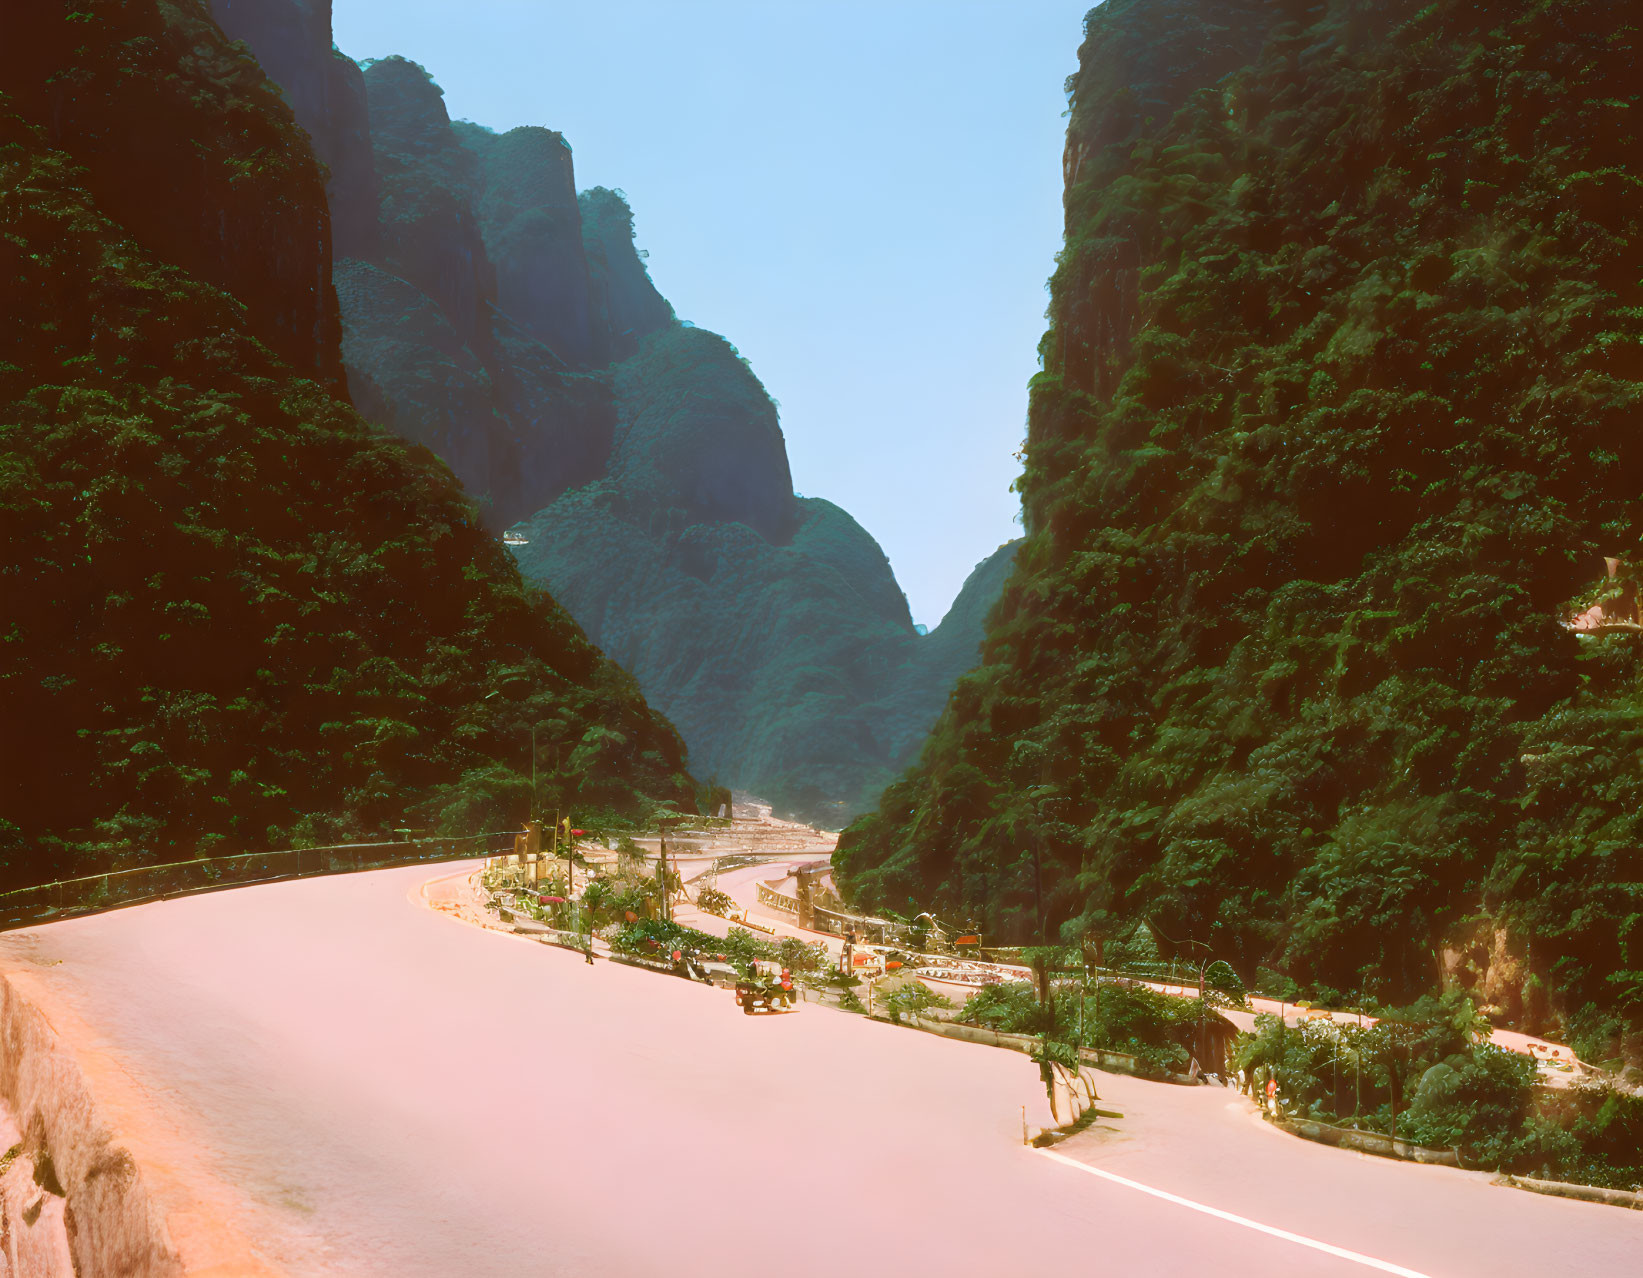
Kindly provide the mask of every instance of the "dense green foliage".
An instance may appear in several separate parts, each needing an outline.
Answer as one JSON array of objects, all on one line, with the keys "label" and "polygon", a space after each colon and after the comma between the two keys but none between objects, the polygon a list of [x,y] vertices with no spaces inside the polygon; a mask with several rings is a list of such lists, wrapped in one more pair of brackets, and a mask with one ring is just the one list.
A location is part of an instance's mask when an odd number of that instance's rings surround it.
[{"label": "dense green foliage", "polygon": [[1134,1055],[1145,1071],[1155,1075],[1186,1070],[1191,1058],[1190,1047],[1202,1015],[1217,1015],[1197,1000],[1163,995],[1139,985],[1089,982],[1082,988],[1058,982],[1054,987],[1056,998],[1049,1004],[1042,1003],[1030,982],[989,985],[966,1002],[958,1017],[961,1021],[1007,1033],[1043,1035],[1050,1041]]},{"label": "dense green foliage", "polygon": [[1049,922],[1070,939],[1140,915],[1227,958],[1249,979],[1265,963],[1304,985],[1410,998],[1446,979],[1472,984],[1499,1014],[1547,1027],[1634,1009],[1643,985],[1643,726],[1633,637],[1576,641],[1559,616],[1602,571],[1601,555],[1635,554],[1642,455],[1632,426],[1643,382],[1637,35],[1621,6],[1575,0],[1248,4],[1222,27],[1189,0],[1113,0],[1092,12],[1071,93],[1066,230],[1032,399],[1023,493],[1029,530],[976,672],[962,681],[923,759],[848,836],[840,856],[845,881],[864,901],[940,903],[985,916],[992,931],[1032,929],[1034,850],[1040,851]]},{"label": "dense green foliage", "polygon": [[[260,342],[252,305],[314,288],[276,255],[238,266],[247,296],[233,296],[162,255],[167,237],[140,238],[110,218],[95,184],[96,141],[66,130],[57,148],[29,117],[47,106],[0,97],[0,584],[0,879],[11,884],[143,860],[172,860],[224,844],[236,849],[412,828],[511,828],[529,811],[531,726],[542,755],[539,801],[628,810],[661,800],[692,804],[678,734],[646,708],[632,680],[600,655],[564,611],[520,578],[442,462],[375,429]],[[156,30],[169,103],[146,120],[150,130],[192,129],[202,145],[168,197],[189,210],[237,181],[284,183],[293,202],[306,190],[315,207],[274,203],[251,214],[277,240],[281,216],[310,227],[325,219],[313,158],[304,183],[288,176],[293,156],[261,150],[269,130],[249,116],[237,149],[223,139],[217,83],[201,78],[226,63],[249,111],[279,99],[243,82],[257,71],[189,7],[132,3],[98,9],[134,29]],[[100,16],[60,72],[71,82],[100,83],[150,46],[98,39]],[[233,243],[240,206],[231,201],[208,219]],[[151,139],[154,149],[188,150],[189,135]],[[182,22],[188,57],[167,22]]]},{"label": "dense green foliage", "polygon": [[1254,1033],[1241,1037],[1235,1067],[1251,1072],[1257,1091],[1269,1077],[1276,1081],[1286,1114],[1389,1133],[1427,1147],[1460,1150],[1467,1165],[1630,1189],[1643,1183],[1643,1099],[1598,1086],[1580,1085],[1554,1091],[1538,1087],[1537,1069],[1530,1057],[1491,1044],[1489,1026],[1468,998],[1453,992],[1440,998],[1427,997],[1370,1025],[1342,1017],[1287,1028],[1273,1015],[1258,1016]]},{"label": "dense green foliage", "polygon": [[667,956],[675,949],[697,958],[723,958],[748,975],[756,962],[778,963],[796,976],[813,976],[834,969],[821,942],[807,943],[793,937],[783,937],[779,941],[767,940],[744,928],[732,927],[726,937],[721,938],[668,920],[642,918],[606,929],[613,949],[627,953]]},{"label": "dense green foliage", "polygon": [[891,976],[878,987],[882,992],[882,1005],[893,1025],[902,1025],[904,1016],[916,1017],[934,1008],[952,1008],[952,1001],[945,996],[937,994],[922,982],[912,977],[895,978]]},{"label": "dense green foliage", "polygon": [[[254,61],[222,38],[200,0],[120,0],[92,5],[8,4],[0,47],[0,86],[19,113],[46,131],[46,142],[72,155],[80,171],[76,180],[125,233],[163,260],[231,293],[247,305],[240,324],[299,371],[331,384],[339,380],[338,316],[330,285],[329,226],[321,175],[302,130]],[[278,260],[288,284],[269,288],[267,263]]]}]

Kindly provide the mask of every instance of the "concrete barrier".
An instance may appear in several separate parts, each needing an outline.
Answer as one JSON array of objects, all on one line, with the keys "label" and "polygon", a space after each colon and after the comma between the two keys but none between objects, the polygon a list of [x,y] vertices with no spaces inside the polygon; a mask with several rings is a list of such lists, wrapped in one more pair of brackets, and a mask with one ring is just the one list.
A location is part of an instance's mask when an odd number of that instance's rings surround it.
[{"label": "concrete barrier", "polygon": [[1312,1120],[1272,1118],[1268,1119],[1282,1130],[1305,1139],[1378,1156],[1434,1165],[1459,1167],[1459,1160],[1456,1151],[1431,1149],[1382,1133],[1339,1127]]},{"label": "concrete barrier", "polygon": [[1600,1187],[1514,1176],[1502,1172],[1493,1183],[1537,1193],[1599,1203],[1636,1210],[1643,1210],[1643,1193]]},{"label": "concrete barrier", "polygon": [[667,960],[612,950],[608,956],[609,961],[618,964],[642,968],[668,975],[677,976],[682,975],[671,961]]},{"label": "concrete barrier", "polygon": [[[1034,1036],[1006,1033],[960,1023],[908,1014],[903,1017],[903,1024],[923,1031],[958,1040],[1002,1048],[1030,1055],[1041,1046],[1042,1040]],[[1144,1071],[1138,1058],[1129,1054],[1086,1048],[1078,1050],[1082,1064],[1111,1072],[1158,1079]],[[1161,1081],[1182,1085],[1199,1085],[1200,1080],[1173,1073],[1163,1073]],[[888,1013],[874,1012],[874,1019],[889,1021]]]}]

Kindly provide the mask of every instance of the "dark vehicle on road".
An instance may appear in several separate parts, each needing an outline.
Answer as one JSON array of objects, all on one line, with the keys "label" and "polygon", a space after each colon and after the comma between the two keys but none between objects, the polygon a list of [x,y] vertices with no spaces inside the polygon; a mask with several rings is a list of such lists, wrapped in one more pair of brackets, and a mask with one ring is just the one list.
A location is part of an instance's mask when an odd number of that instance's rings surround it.
[{"label": "dark vehicle on road", "polygon": [[782,1005],[792,1006],[797,1000],[797,991],[788,971],[784,969],[779,977],[754,973],[735,984],[735,1000],[746,1015],[752,1015],[761,1007],[768,1011],[780,1010]]}]

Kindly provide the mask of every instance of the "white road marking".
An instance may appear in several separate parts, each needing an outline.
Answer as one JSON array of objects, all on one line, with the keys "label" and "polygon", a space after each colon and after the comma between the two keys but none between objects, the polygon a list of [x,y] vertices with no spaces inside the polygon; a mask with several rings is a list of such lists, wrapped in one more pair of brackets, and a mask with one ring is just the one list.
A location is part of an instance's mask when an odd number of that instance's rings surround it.
[{"label": "white road marking", "polygon": [[1073,1168],[1210,1216],[1341,1258],[1348,1261],[1403,1278],[1431,1278],[1427,1274],[1272,1226],[1159,1189],[1096,1167],[1047,1149],[1041,1149],[1035,1152]]}]

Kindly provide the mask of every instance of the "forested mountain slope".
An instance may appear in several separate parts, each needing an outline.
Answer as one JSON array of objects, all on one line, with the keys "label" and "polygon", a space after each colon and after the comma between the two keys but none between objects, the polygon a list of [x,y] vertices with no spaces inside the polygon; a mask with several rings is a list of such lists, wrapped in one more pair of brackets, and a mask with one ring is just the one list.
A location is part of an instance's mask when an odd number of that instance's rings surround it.
[{"label": "forested mountain slope", "polygon": [[568,493],[518,529],[530,541],[517,552],[526,574],[547,580],[615,661],[630,669],[693,746],[692,765],[701,774],[756,788],[782,811],[834,826],[859,812],[915,756],[956,679],[973,665],[986,611],[996,598],[1016,544],[1008,544],[977,568],[944,622],[926,637],[914,633],[900,590],[894,592],[896,614],[885,607],[883,583],[894,585],[877,544],[838,507],[816,498],[796,501],[797,532],[787,545],[773,545],[741,521],[691,521],[674,530],[652,531],[643,506],[617,481],[604,481]]},{"label": "forested mountain slope", "polygon": [[343,399],[323,181],[306,137],[254,61],[226,41],[198,0],[134,1],[78,12],[33,5],[11,14],[0,54],[0,611],[0,876],[8,886],[71,872],[419,825],[465,832],[515,824],[528,811],[530,725],[545,725],[563,767],[546,769],[543,800],[630,810],[661,800],[692,803],[679,737],[549,597],[526,586],[442,461],[365,423]]},{"label": "forested mountain slope", "polygon": [[[336,267],[348,384],[361,413],[441,455],[477,499],[494,533],[518,522],[532,540],[519,554],[526,572],[563,602],[596,643],[635,674],[650,701],[681,726],[697,773],[769,796],[783,812],[839,824],[869,803],[918,747],[959,673],[972,665],[1008,552],[993,556],[949,621],[926,638],[916,633],[890,566],[873,538],[838,506],[796,498],[775,403],[729,341],[680,321],[650,279],[624,194],[603,187],[577,193],[570,143],[551,129],[521,126],[502,134],[450,116],[442,91],[425,69],[399,56],[368,61],[352,75],[337,70],[324,0],[212,0],[217,19],[281,77],[299,123],[337,156],[328,193],[339,220],[370,188],[378,201],[376,233],[350,235],[353,256]],[[363,112],[366,151],[351,146]]]},{"label": "forested mountain slope", "polygon": [[1252,978],[1269,965],[1312,989],[1405,998],[1448,980],[1475,987],[1502,1014],[1535,1025],[1623,1026],[1643,985],[1643,717],[1635,634],[1576,640],[1559,622],[1603,574],[1602,556],[1637,556],[1643,357],[1643,181],[1637,33],[1624,6],[1576,0],[1282,3],[1113,0],[1091,11],[1070,98],[1065,234],[1032,401],[1023,489],[1029,533],[986,639],[983,667],[963,680],[922,759],[844,839],[839,862],[864,901],[937,904],[1019,937],[1037,932],[1033,853],[1040,852],[1047,932],[1076,940],[1145,916],[1167,937],[1207,945]]}]

